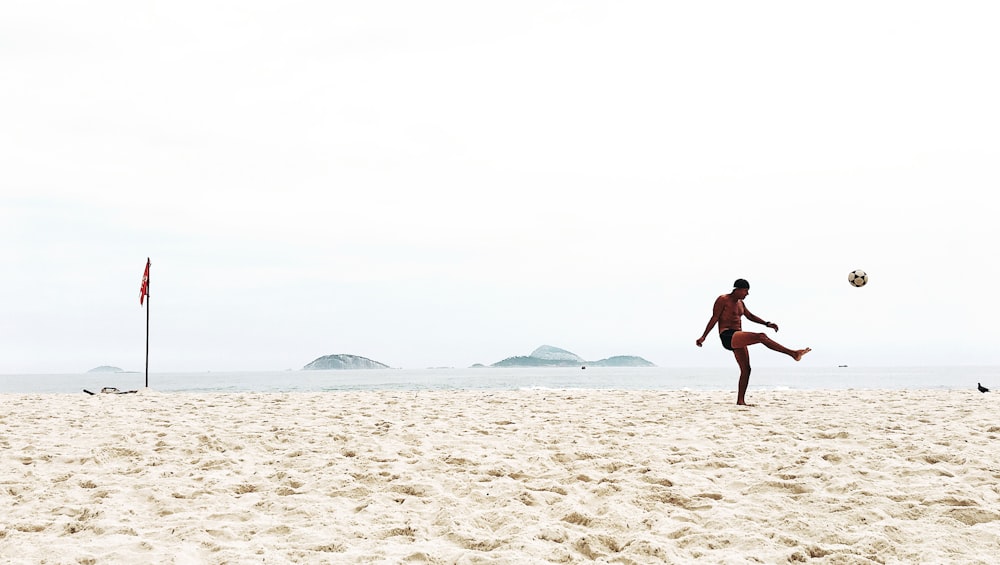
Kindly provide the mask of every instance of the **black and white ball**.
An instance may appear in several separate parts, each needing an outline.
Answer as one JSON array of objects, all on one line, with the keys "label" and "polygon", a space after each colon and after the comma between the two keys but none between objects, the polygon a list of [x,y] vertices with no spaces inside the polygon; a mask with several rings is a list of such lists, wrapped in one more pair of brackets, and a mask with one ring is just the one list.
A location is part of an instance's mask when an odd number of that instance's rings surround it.
[{"label": "black and white ball", "polygon": [[868,281],[868,276],[865,271],[858,269],[853,271],[848,274],[848,281],[852,286],[857,287],[862,287],[866,285]]}]

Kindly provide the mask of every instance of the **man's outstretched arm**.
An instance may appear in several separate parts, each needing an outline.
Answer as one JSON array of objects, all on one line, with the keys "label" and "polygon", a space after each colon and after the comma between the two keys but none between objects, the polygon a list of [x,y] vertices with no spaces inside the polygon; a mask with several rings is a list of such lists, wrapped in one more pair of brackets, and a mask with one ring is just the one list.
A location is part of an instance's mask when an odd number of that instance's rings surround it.
[{"label": "man's outstretched arm", "polygon": [[751,313],[744,305],[744,314],[747,319],[751,321],[765,326],[771,328],[776,332],[778,331],[778,325],[764,320],[761,318]]},{"label": "man's outstretched arm", "polygon": [[701,337],[695,341],[698,347],[702,347],[704,341],[709,333],[719,320],[725,304],[723,302],[724,298],[720,296],[716,301],[713,307],[713,313]]}]

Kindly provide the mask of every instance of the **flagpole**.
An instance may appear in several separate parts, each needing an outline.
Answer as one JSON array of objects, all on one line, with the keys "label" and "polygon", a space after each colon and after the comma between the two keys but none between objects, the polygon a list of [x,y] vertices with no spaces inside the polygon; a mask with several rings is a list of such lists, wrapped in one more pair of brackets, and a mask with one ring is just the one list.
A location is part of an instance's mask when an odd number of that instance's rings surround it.
[{"label": "flagpole", "polygon": [[[146,347],[145,370],[145,386],[148,390],[148,384],[149,380],[148,376],[149,358],[149,327],[150,315],[149,311],[150,307],[149,302],[149,281],[147,276],[146,287],[146,309],[147,313],[146,336]],[[147,265],[149,265],[149,258],[147,258]]]}]

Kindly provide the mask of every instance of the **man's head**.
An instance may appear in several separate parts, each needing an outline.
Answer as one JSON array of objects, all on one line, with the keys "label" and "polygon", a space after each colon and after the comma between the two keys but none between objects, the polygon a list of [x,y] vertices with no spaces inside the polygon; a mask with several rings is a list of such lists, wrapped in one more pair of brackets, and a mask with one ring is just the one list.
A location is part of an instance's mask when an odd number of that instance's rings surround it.
[{"label": "man's head", "polygon": [[734,284],[733,294],[738,296],[740,298],[745,298],[749,294],[749,290],[750,286],[747,280],[740,278],[735,281]]}]

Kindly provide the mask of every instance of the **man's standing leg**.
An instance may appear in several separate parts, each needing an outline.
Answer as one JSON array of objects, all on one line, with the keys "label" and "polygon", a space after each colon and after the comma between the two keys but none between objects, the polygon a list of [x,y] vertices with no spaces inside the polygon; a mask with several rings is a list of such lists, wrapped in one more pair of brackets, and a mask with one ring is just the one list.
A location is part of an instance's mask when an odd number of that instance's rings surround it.
[{"label": "man's standing leg", "polygon": [[733,352],[740,369],[740,374],[738,386],[738,390],[737,405],[747,405],[745,395],[748,387],[751,370],[749,355],[749,351],[747,347],[739,348],[734,347]]}]

